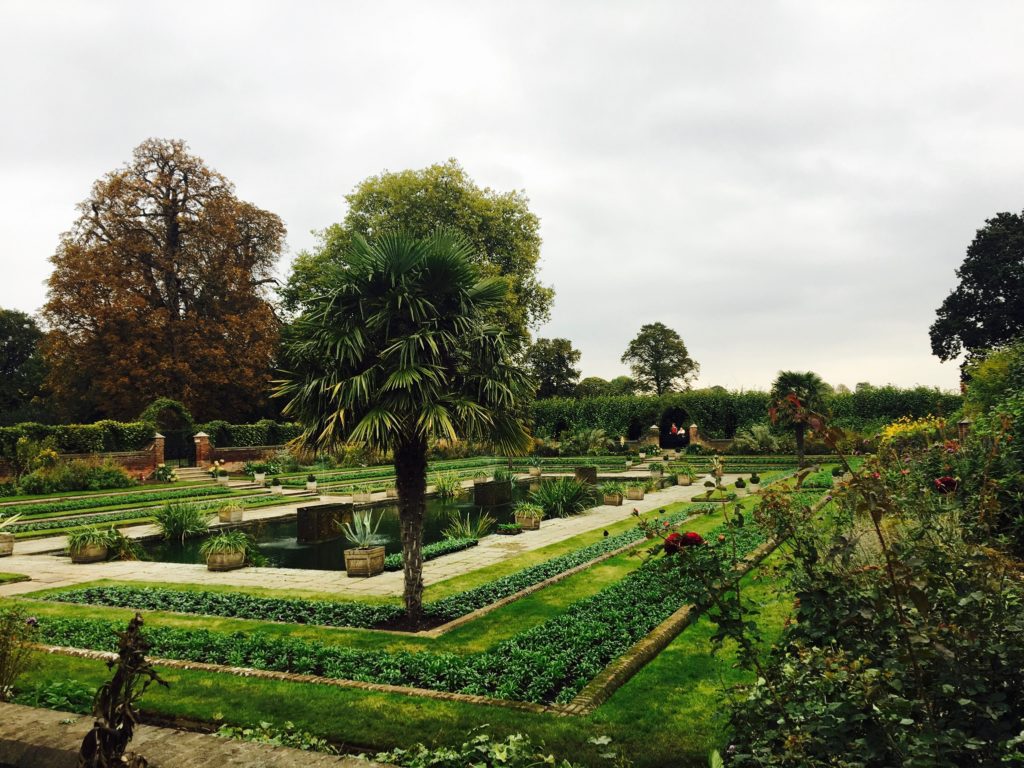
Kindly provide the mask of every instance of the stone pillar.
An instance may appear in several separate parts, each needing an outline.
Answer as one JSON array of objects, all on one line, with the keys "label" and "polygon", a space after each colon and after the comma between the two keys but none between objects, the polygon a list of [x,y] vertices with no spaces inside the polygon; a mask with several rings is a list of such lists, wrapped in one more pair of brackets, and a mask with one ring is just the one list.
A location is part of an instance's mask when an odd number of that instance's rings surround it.
[{"label": "stone pillar", "polygon": [[204,468],[211,466],[213,459],[213,452],[208,433],[200,432],[194,435],[195,449],[195,456],[196,466]]},{"label": "stone pillar", "polygon": [[688,429],[689,437],[689,444],[697,444],[699,441],[698,432],[698,428],[695,423],[690,425]]},{"label": "stone pillar", "polygon": [[165,436],[157,432],[154,435],[153,447],[152,448],[154,465],[154,469],[159,466],[165,464]]},{"label": "stone pillar", "polygon": [[650,446],[656,451],[660,449],[660,429],[656,424],[652,424],[647,432],[645,443]]},{"label": "stone pillar", "polygon": [[971,420],[965,419],[957,423],[959,441],[962,443],[966,441],[972,423]]}]

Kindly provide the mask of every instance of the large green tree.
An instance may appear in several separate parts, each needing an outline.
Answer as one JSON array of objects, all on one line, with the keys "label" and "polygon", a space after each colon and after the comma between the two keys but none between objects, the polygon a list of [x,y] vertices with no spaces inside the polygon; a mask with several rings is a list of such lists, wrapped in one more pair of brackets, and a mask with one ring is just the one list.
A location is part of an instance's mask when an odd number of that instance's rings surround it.
[{"label": "large green tree", "polygon": [[78,206],[79,215],[53,255],[48,300],[42,313],[50,328],[42,348],[49,367],[48,385],[67,418],[131,418],[161,395],[180,401],[201,419],[246,420],[260,415],[268,393],[279,326],[266,291],[286,233],[280,217],[237,198],[231,183],[190,152],[184,141],[149,139],[136,148],[130,162],[96,181],[88,198]]},{"label": "large green tree", "polygon": [[34,319],[27,314],[16,310],[0,309],[0,423],[13,423],[18,420],[27,420],[34,415],[32,410],[33,400],[40,395],[45,372],[39,346],[44,334]]},{"label": "large green tree", "polygon": [[563,396],[570,396],[574,393],[581,371],[574,366],[579,362],[581,355],[579,350],[574,349],[570,340],[563,338],[546,339],[538,338],[526,351],[526,362],[537,385],[536,397],[541,398]]},{"label": "large green tree", "polygon": [[814,372],[780,371],[772,385],[771,392],[771,416],[773,421],[791,427],[795,436],[799,466],[804,466],[805,446],[805,436],[811,413],[824,413],[827,408],[827,398],[829,389],[825,382]]},{"label": "large green tree", "polygon": [[699,365],[689,357],[686,346],[678,333],[659,322],[643,325],[622,356],[621,361],[629,365],[639,388],[661,394],[679,388],[688,388],[691,380],[699,371]]},{"label": "large green tree", "polygon": [[932,352],[943,361],[952,360],[965,350],[972,357],[982,356],[985,350],[1007,343],[1024,331],[1024,215],[1003,212],[986,221],[986,226],[979,230],[968,248],[964,262],[955,272],[961,282],[946,298],[937,311],[937,318],[930,329]]},{"label": "large green tree", "polygon": [[478,187],[454,159],[422,169],[388,172],[364,180],[345,198],[348,208],[343,220],[321,232],[319,245],[313,251],[300,253],[293,263],[291,276],[281,291],[282,304],[287,311],[301,311],[311,299],[327,290],[327,265],[343,263],[355,235],[372,238],[380,232],[402,230],[415,237],[425,237],[440,226],[461,233],[470,245],[470,259],[483,276],[505,275],[510,287],[502,304],[489,310],[498,322],[516,331],[518,338],[527,339],[527,330],[548,319],[554,290],[539,283],[536,274],[540,251],[539,218],[530,211],[527,197],[519,191],[503,192]]},{"label": "large green tree", "polygon": [[306,426],[301,441],[312,450],[332,450],[347,442],[358,442],[392,454],[397,480],[407,616],[412,627],[419,624],[422,614],[422,541],[425,510],[427,447],[431,438],[490,440],[496,449],[511,454],[525,450],[530,441],[519,413],[529,397],[531,381],[512,356],[513,340],[506,329],[486,321],[487,313],[507,299],[507,281],[499,276],[482,277],[472,263],[474,247],[458,234],[441,230],[422,239],[406,233],[383,233],[369,242],[355,234],[343,260],[326,264],[322,295],[307,299],[307,309],[286,332],[290,370],[283,372],[275,392],[287,400],[283,412]]}]

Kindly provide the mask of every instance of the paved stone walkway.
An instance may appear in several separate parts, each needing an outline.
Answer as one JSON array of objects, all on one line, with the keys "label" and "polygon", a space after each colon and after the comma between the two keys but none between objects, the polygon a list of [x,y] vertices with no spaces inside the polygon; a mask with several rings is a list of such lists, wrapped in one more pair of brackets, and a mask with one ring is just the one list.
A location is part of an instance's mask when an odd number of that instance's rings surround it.
[{"label": "paved stone walkway", "polygon": [[[129,749],[145,757],[152,768],[388,768],[383,764],[359,760],[352,757],[332,756],[282,747],[226,739],[212,735],[145,725],[140,725],[136,731]],[[91,717],[9,704],[0,704],[0,764],[26,768],[75,768],[81,743],[93,722]]]},{"label": "paved stone walkway", "polygon": [[[224,572],[209,572],[204,565],[134,561],[117,561],[84,565],[72,564],[68,557],[58,554],[35,554],[63,550],[65,536],[16,543],[14,556],[0,560],[0,571],[30,575],[31,581],[0,585],[0,596],[23,594],[42,589],[70,586],[102,579],[240,586],[324,592],[338,595],[396,597],[403,593],[403,572],[387,572],[371,578],[350,578],[342,571],[253,567]],[[629,517],[634,508],[644,513],[676,502],[689,500],[706,489],[699,483],[687,487],[673,486],[648,495],[641,501],[624,501],[622,506],[597,506],[577,516],[544,520],[539,530],[512,537],[492,535],[484,538],[477,547],[443,556],[424,564],[424,582],[428,585],[506,560],[520,553],[540,548],[585,532],[603,528]],[[304,503],[246,511],[246,520],[285,518],[294,515],[296,508]],[[126,535],[137,538],[154,535],[156,528],[150,524],[123,529]],[[726,475],[724,483],[732,483],[738,475]],[[320,497],[324,500],[339,500],[343,497]]]}]

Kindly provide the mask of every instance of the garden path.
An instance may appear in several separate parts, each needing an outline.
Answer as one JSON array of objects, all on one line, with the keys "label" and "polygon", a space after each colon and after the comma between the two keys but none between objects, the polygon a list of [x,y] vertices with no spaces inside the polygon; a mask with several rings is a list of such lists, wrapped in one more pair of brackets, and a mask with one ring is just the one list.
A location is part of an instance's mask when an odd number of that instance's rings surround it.
[{"label": "garden path", "polygon": [[[0,571],[30,575],[31,581],[0,585],[0,596],[23,594],[37,590],[68,586],[101,579],[240,586],[323,592],[344,596],[399,597],[403,590],[403,572],[387,572],[371,578],[349,578],[343,571],[251,567],[225,572],[209,572],[204,565],[137,561],[121,561],[75,565],[65,556],[57,554],[35,554],[31,552],[52,553],[63,548],[63,537],[48,537],[41,540],[18,542],[13,556],[0,560]],[[492,535],[482,539],[477,547],[446,555],[424,564],[424,583],[428,585],[503,561],[523,552],[538,549],[582,533],[603,528],[629,517],[633,509],[646,512],[674,503],[689,500],[706,489],[698,483],[690,486],[672,486],[648,495],[642,501],[627,501],[621,506],[599,505],[577,516],[545,520],[539,530],[512,537]],[[246,520],[282,518],[294,515],[297,504],[246,511]],[[144,525],[123,529],[125,534],[136,538],[153,535],[155,526]],[[726,475],[722,480],[727,484],[734,482],[738,475]]]}]

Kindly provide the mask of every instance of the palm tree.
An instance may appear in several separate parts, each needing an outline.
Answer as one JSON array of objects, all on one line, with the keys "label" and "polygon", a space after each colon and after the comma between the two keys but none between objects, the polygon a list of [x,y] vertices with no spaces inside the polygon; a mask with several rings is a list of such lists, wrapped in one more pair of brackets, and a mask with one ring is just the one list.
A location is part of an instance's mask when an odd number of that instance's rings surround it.
[{"label": "palm tree", "polygon": [[795,435],[799,467],[804,466],[805,446],[805,433],[808,421],[809,412],[822,412],[825,408],[825,399],[828,388],[824,381],[814,372],[780,371],[771,388],[772,406],[771,404],[772,421],[779,420],[792,426]]},{"label": "palm tree", "polygon": [[283,411],[306,427],[298,442],[308,450],[328,451],[348,442],[360,442],[393,455],[399,498],[399,516],[404,566],[404,594],[408,623],[418,625],[422,615],[422,551],[428,440],[475,438],[490,440],[498,451],[512,455],[524,451],[530,442],[519,413],[533,386],[527,374],[510,359],[518,339],[484,319],[506,299],[506,281],[498,276],[480,279],[470,260],[472,248],[461,236],[441,230],[421,240],[403,232],[383,233],[370,243],[357,235],[343,262],[325,277],[329,287],[285,333],[287,369],[276,383],[276,396],[289,399]]}]

